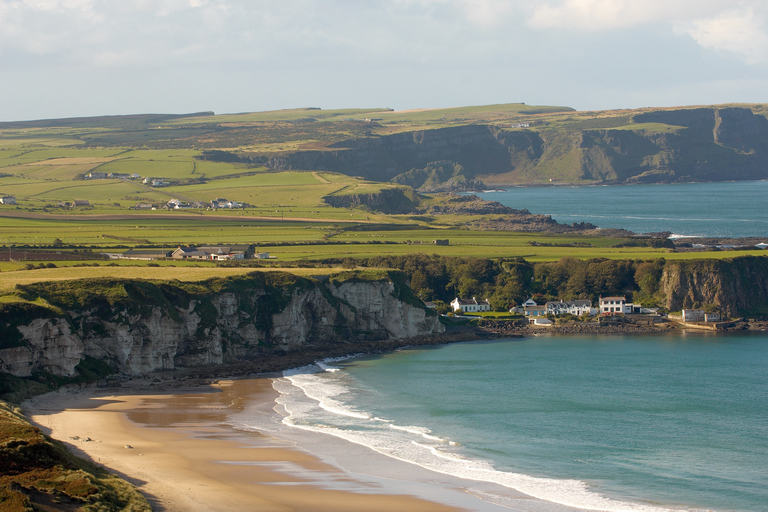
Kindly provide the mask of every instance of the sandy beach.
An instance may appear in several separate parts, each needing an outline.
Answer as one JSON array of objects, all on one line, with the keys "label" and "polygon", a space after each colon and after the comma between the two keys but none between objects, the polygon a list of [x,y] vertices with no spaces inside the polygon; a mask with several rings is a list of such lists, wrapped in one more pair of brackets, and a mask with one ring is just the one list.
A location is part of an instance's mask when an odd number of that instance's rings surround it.
[{"label": "sandy beach", "polygon": [[357,480],[341,469],[297,448],[290,443],[254,432],[241,432],[224,423],[227,415],[242,409],[245,404],[271,404],[275,394],[267,378],[221,381],[205,387],[159,389],[133,384],[127,389],[74,391],[62,390],[32,399],[24,404],[25,414],[50,436],[65,443],[77,454],[101,464],[136,485],[157,511],[219,511],[230,510],[275,511],[339,511],[382,510],[447,511],[460,509],[408,495],[393,494],[371,482]]}]

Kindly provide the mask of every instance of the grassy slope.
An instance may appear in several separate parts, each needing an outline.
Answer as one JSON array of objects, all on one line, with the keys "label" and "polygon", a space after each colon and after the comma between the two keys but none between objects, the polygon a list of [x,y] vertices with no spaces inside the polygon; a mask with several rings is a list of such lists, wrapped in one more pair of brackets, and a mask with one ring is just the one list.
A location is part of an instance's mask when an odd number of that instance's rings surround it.
[{"label": "grassy slope", "polygon": [[150,505],[137,489],[123,480],[86,461],[77,458],[70,454],[63,445],[43,435],[39,429],[28,423],[17,408],[0,401],[0,492],[0,509],[9,512],[25,512],[35,510],[60,510],[151,511]]}]

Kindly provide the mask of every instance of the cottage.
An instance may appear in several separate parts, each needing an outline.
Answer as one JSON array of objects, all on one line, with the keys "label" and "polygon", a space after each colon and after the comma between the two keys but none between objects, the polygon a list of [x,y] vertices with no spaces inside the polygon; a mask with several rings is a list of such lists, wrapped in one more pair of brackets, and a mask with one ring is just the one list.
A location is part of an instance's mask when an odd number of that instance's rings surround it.
[{"label": "cottage", "polygon": [[3,196],[1,197],[0,198],[0,204],[10,205],[14,205],[17,204],[15,196]]},{"label": "cottage", "polygon": [[163,187],[170,186],[170,183],[166,181],[163,179],[152,179],[150,183],[151,188],[152,187]]},{"label": "cottage", "polygon": [[721,317],[720,313],[705,313],[704,321],[707,322],[720,322],[722,318]]},{"label": "cottage", "polygon": [[479,312],[490,311],[490,303],[486,300],[479,301],[474,297],[471,299],[461,299],[457,297],[450,303],[454,311],[456,312],[460,311],[464,313],[469,312]]},{"label": "cottage", "polygon": [[81,207],[85,207],[90,205],[88,200],[76,200],[72,201],[71,206],[74,208]]},{"label": "cottage", "polygon": [[101,172],[91,172],[85,175],[86,180],[87,179],[106,179],[107,177],[107,173]]},{"label": "cottage", "polygon": [[434,245],[443,246],[449,246],[449,239],[436,239],[432,241]]},{"label": "cottage", "polygon": [[149,203],[137,203],[133,208],[132,206],[133,209],[140,210],[149,210],[153,209],[153,205]]},{"label": "cottage", "polygon": [[547,302],[546,305],[547,313],[555,315],[570,314],[576,316],[588,315],[593,314],[593,310],[591,306],[591,301],[587,300],[580,300],[564,301]]},{"label": "cottage", "polygon": [[117,173],[111,172],[113,173],[108,173],[107,177],[109,178],[116,179],[125,179],[129,178],[129,174],[125,173]]},{"label": "cottage", "polygon": [[624,314],[624,307],[626,303],[626,297],[622,296],[615,296],[613,297],[600,297],[599,302],[599,306],[600,314],[607,315]]},{"label": "cottage", "polygon": [[535,306],[525,306],[523,309],[523,314],[527,317],[542,317],[547,315],[547,305]]}]

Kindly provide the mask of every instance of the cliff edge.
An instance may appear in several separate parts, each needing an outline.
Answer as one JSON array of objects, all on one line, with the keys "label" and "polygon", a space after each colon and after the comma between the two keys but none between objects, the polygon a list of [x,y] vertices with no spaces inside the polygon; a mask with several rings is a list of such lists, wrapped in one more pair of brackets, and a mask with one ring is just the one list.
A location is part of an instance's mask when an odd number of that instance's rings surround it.
[{"label": "cliff edge", "polygon": [[[0,305],[0,329],[5,333],[0,340],[0,371],[19,377],[29,377],[41,372],[58,377],[73,377],[95,366],[107,365],[115,372],[138,375],[160,370],[228,364],[325,346],[348,344],[352,353],[358,341],[405,339],[441,333],[445,330],[437,315],[412,294],[403,273],[382,271],[361,276],[353,272],[336,275],[322,281],[280,272],[267,272],[195,283],[110,279],[95,279],[42,283],[20,287],[18,291],[27,302]],[[49,306],[35,305],[32,300]]]}]

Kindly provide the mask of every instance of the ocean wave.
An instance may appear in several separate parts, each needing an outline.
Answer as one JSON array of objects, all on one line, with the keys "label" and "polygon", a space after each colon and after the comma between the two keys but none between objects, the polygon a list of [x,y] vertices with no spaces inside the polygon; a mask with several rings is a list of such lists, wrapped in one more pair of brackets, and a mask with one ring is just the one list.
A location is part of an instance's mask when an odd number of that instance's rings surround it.
[{"label": "ocean wave", "polygon": [[546,501],[588,510],[640,512],[662,512],[670,509],[639,503],[624,502],[608,498],[592,490],[588,484],[579,480],[551,479],[498,470],[494,467],[492,462],[468,457],[461,451],[460,443],[436,435],[426,427],[407,425],[398,425],[393,421],[373,414],[344,402],[354,400],[355,396],[344,380],[344,374],[321,372],[321,366],[315,366],[314,374],[308,366],[300,372],[285,372],[284,377],[273,380],[273,386],[280,394],[276,402],[282,407],[284,416],[281,422],[286,426],[333,436],[367,447],[383,455],[436,472],[472,481],[494,483]]}]

